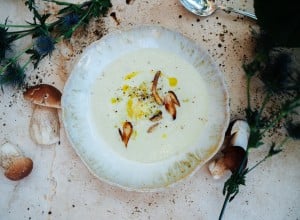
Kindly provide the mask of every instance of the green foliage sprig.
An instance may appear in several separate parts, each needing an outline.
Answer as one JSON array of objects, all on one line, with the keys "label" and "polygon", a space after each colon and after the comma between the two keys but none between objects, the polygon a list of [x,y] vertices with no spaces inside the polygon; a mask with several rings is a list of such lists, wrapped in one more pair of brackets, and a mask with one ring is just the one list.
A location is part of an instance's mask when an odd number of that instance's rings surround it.
[{"label": "green foliage sprig", "polygon": [[[284,78],[280,77],[279,76],[285,68],[284,66],[288,64],[287,62],[282,62],[281,64],[273,64],[267,63],[257,65],[258,60],[255,60],[249,64],[244,66],[247,78],[247,83],[248,105],[245,110],[246,118],[250,128],[250,134],[245,156],[239,168],[230,177],[224,184],[223,193],[225,195],[225,199],[223,205],[219,218],[222,219],[227,203],[233,200],[239,192],[239,187],[246,184],[246,175],[267,159],[281,152],[284,145],[289,138],[300,138],[300,124],[292,121],[291,116],[298,113],[300,105],[300,93],[298,81],[289,81],[290,74],[296,74],[298,78],[300,75],[300,71],[292,72],[290,70]],[[264,158],[258,162],[251,168],[247,168],[245,164],[248,159],[249,155],[251,149],[256,149],[264,145],[264,137],[269,132],[274,132],[271,130],[275,128],[284,120],[288,120],[286,124],[287,132],[287,137],[282,140],[279,144],[273,143],[270,144],[269,150]],[[272,72],[272,82],[266,81],[264,85],[265,87],[264,97],[261,105],[257,108],[251,107],[251,93],[250,91],[251,79],[256,76],[260,76],[263,81],[266,73],[265,72],[269,65],[274,65],[277,69],[279,65],[282,69],[276,73],[277,72]],[[272,104],[271,98],[276,97],[279,93],[281,96],[286,95],[285,100],[281,102],[279,108],[276,112],[268,113],[265,109],[267,104]],[[277,55],[278,62],[281,62],[282,56],[288,56],[281,53]],[[253,68],[253,65],[260,68]],[[282,82],[289,82],[285,84]],[[263,65],[263,69],[259,69],[262,67]]]},{"label": "green foliage sprig", "polygon": [[[293,28],[299,24],[299,21],[295,19],[293,25],[285,23],[288,27],[283,28],[284,24],[282,22],[291,19],[291,13],[287,13],[289,17],[284,17],[281,21],[280,25],[274,27],[274,20],[269,18],[277,15],[281,20],[282,16],[278,16],[273,10],[269,13],[262,13],[264,7],[272,3],[263,1],[255,0],[255,7],[258,17],[258,24],[261,25],[260,34],[258,35],[256,52],[254,59],[249,63],[243,66],[246,76],[247,92],[247,106],[245,110],[245,116],[250,128],[250,134],[245,156],[239,167],[229,178],[224,184],[223,192],[225,199],[218,219],[222,219],[228,202],[232,201],[239,192],[240,186],[246,184],[246,175],[267,159],[281,152],[284,145],[289,138],[300,139],[300,123],[293,122],[293,115],[298,114],[300,107],[300,70],[295,67],[290,54],[283,48],[298,47],[300,44],[300,40],[295,38],[300,35],[299,29]],[[264,88],[262,104],[257,107],[252,106],[251,82],[254,77],[258,77],[263,82]],[[269,150],[264,158],[250,168],[245,165],[251,149],[256,149],[264,145],[269,145]],[[278,143],[267,144],[264,139],[267,133],[273,135],[274,130],[281,123],[285,121],[287,136]],[[268,112],[265,107],[274,104],[274,98],[280,101],[273,112]],[[279,0],[275,0],[272,4],[279,4]],[[292,28],[287,33],[282,30]]]},{"label": "green foliage sprig", "polygon": [[[25,76],[25,68],[31,63],[33,63],[35,69],[41,60],[46,56],[50,56],[55,48],[55,44],[59,42],[63,39],[70,39],[77,28],[86,25],[94,17],[105,16],[108,10],[111,6],[110,0],[92,0],[77,4],[59,1],[44,0],[44,1],[53,3],[62,7],[55,16],[56,16],[56,20],[51,22],[49,21],[52,14],[39,12],[35,0],[28,0],[24,3],[33,15],[33,20],[24,25],[12,25],[8,24],[6,19],[4,23],[0,25],[0,82],[1,86],[7,84],[19,86],[24,82]],[[24,49],[11,55],[13,42],[31,34],[33,39],[33,43]],[[28,53],[30,56],[24,64],[19,64],[19,59]],[[9,31],[9,28],[13,28],[18,29],[15,31]]]}]

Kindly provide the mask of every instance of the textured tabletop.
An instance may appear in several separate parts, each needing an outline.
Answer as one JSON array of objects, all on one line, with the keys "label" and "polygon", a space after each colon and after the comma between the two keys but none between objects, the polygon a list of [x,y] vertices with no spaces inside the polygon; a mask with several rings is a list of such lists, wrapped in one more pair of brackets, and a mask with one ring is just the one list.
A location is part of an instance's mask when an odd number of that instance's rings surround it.
[{"label": "textured tabletop", "polygon": [[[163,191],[147,193],[129,192],[102,182],[91,174],[69,144],[62,123],[60,131],[60,143],[49,146],[37,146],[30,138],[28,128],[33,108],[32,104],[24,100],[20,90],[5,87],[4,93],[0,91],[0,144],[8,141],[20,147],[34,162],[34,168],[29,176],[18,182],[11,181],[5,178],[1,168],[0,177],[0,220],[43,219],[161,219],[217,219],[224,199],[222,191],[225,178],[215,181],[209,173],[206,164],[192,176],[183,180],[178,184]],[[257,27],[254,21],[235,14],[218,11],[210,17],[198,17],[186,11],[177,0],[133,0],[128,4],[123,0],[112,0],[113,6],[106,17],[92,21],[85,32],[76,32],[70,42],[59,42],[51,57],[43,59],[38,68],[28,67],[26,82],[30,85],[42,83],[52,84],[62,90],[74,64],[86,46],[110,32],[121,29],[126,29],[143,24],[151,24],[160,25],[179,32],[192,39],[202,46],[216,62],[225,77],[230,96],[231,118],[244,118],[243,111],[246,105],[245,78],[242,64],[253,56],[253,41],[251,31]],[[273,157],[247,176],[246,187],[242,186],[238,195],[227,207],[224,219],[265,220],[300,219],[300,213],[300,153],[299,142],[289,142],[283,153]],[[0,20],[2,24],[7,16],[11,23],[23,23],[32,19],[22,0],[0,0]],[[241,1],[233,0],[225,3],[241,9],[253,10],[251,1]],[[256,163],[268,149],[263,147],[252,152],[249,159],[250,164]],[[15,47],[22,47],[31,42],[30,38],[16,43]],[[59,9],[53,5],[44,8],[52,13]]]}]

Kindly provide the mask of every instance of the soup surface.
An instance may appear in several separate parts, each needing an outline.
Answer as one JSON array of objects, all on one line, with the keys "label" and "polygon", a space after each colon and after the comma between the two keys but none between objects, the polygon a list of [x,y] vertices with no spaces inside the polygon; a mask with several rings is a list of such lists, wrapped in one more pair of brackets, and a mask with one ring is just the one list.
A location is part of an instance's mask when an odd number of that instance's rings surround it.
[{"label": "soup surface", "polygon": [[[188,152],[191,148],[201,145],[200,135],[207,120],[207,109],[208,103],[207,92],[204,81],[201,76],[192,65],[179,56],[164,50],[146,48],[131,52],[111,62],[99,75],[95,81],[91,91],[90,101],[91,109],[90,119],[93,127],[94,134],[97,138],[101,138],[106,143],[106,147],[110,148],[121,157],[131,160],[145,163],[149,163],[163,160],[184,152]],[[163,100],[169,90],[177,96],[180,106],[175,105],[176,111],[176,119],[174,120],[171,115],[166,109],[164,104],[160,105],[155,101],[151,90],[154,77],[159,70],[161,73],[157,85],[157,92]],[[127,146],[122,142],[119,130],[122,132],[122,127],[125,122],[131,122],[133,130]],[[154,121],[149,120],[158,115],[162,115],[158,119]]]}]

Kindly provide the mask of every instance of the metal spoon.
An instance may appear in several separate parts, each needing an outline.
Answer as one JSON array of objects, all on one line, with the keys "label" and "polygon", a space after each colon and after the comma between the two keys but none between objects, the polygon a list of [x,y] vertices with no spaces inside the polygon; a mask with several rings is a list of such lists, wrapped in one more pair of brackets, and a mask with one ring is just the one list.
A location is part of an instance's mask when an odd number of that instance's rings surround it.
[{"label": "metal spoon", "polygon": [[241,10],[235,9],[231,7],[221,6],[223,5],[217,5],[214,0],[180,0],[181,4],[189,11],[197,15],[202,16],[208,16],[212,14],[217,10],[219,9],[223,10],[237,13],[251,18],[257,20],[257,18],[254,14]]}]

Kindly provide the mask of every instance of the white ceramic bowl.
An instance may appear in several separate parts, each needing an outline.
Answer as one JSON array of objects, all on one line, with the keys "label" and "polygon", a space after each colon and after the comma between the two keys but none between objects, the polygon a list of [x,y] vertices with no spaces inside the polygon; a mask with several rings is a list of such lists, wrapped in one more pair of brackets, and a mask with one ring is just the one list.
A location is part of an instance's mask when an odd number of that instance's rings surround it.
[{"label": "white ceramic bowl", "polygon": [[[229,99],[223,76],[206,51],[194,42],[181,34],[158,26],[141,26],[130,30],[111,33],[87,47],[76,64],[65,86],[62,99],[63,122],[70,141],[76,152],[91,172],[100,179],[113,185],[119,186],[128,190],[145,191],[160,189],[173,184],[192,174],[213,156],[217,153],[223,141],[225,132],[229,122]],[[145,138],[145,145],[141,144],[143,140],[139,140],[140,147],[134,145],[135,139],[125,148],[119,136],[117,126],[113,123],[118,123],[119,118],[98,118],[94,108],[96,99],[93,98],[95,83],[101,78],[110,65],[114,66],[118,65],[118,60],[127,57],[124,65],[120,65],[120,73],[124,74],[131,66],[130,57],[135,55],[138,59],[138,51],[148,51],[156,51],[162,57],[153,62],[153,69],[157,70],[166,64],[171,68],[176,64],[180,70],[180,60],[195,70],[195,75],[190,76],[182,71],[176,75],[182,88],[174,88],[181,102],[181,107],[178,107],[178,120],[171,121],[166,114],[165,121],[175,128],[189,127],[184,134],[176,131],[168,133],[169,143],[180,143],[179,149],[172,149],[173,144],[167,147],[167,153],[162,156],[163,150],[157,147],[162,141],[155,135],[151,142],[151,136],[138,136]],[[201,97],[197,101],[206,100],[201,108],[205,105],[205,118],[201,125],[201,129],[196,129],[199,122],[193,113],[198,107],[192,108],[191,101],[187,96]],[[111,97],[99,96],[99,110],[108,111],[111,107],[109,101]],[[203,89],[198,91],[193,81],[193,77],[200,77],[204,84]],[[106,93],[111,90],[116,91],[116,85],[112,82],[109,86],[103,85],[106,89]],[[108,134],[100,134],[96,126],[100,126],[100,131],[107,128]],[[189,142],[190,135],[197,141],[196,145]],[[185,117],[190,117],[189,121],[179,120]],[[151,148],[152,143],[156,143],[154,149],[152,153]],[[164,52],[171,56],[163,56]],[[143,63],[138,68],[141,70]],[[107,123],[111,119],[111,124]],[[163,62],[161,66],[159,62]],[[112,138],[108,138],[109,134]]]}]

